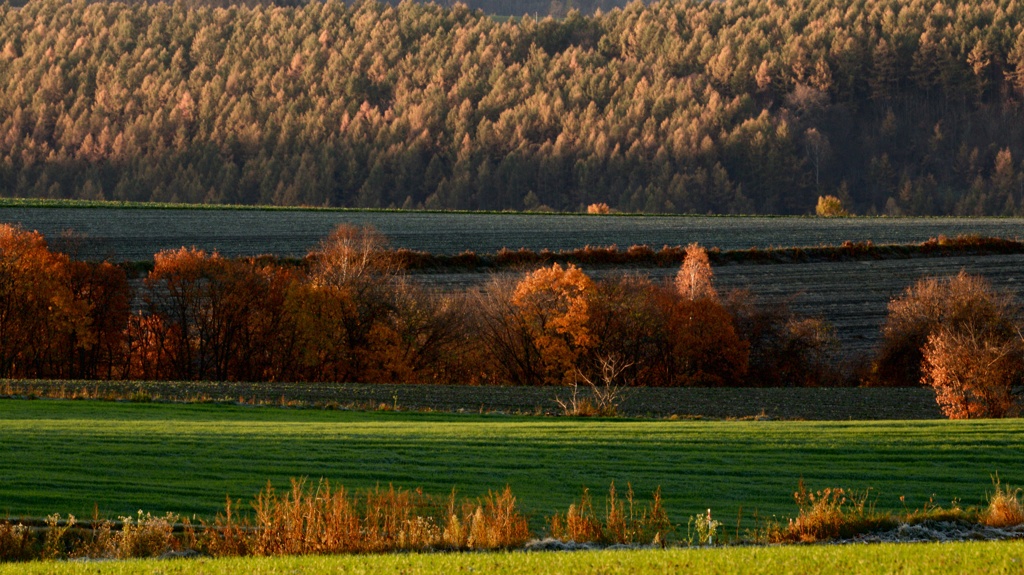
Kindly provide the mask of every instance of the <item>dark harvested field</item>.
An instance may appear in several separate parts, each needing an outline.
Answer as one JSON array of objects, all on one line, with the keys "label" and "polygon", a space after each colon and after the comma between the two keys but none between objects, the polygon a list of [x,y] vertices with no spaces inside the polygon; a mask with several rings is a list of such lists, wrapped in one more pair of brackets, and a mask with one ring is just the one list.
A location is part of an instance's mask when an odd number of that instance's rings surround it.
[{"label": "dark harvested field", "polygon": [[[549,388],[343,384],[204,382],[92,382],[70,381],[2,381],[0,385],[0,396],[128,397],[146,401],[185,401],[238,402],[257,404],[418,411],[533,413],[556,414],[560,412],[555,396],[567,398],[569,394],[566,388]],[[626,416],[733,418],[762,417],[776,419],[828,420],[927,419],[942,418],[930,389],[839,388],[637,388],[627,390],[620,411]]]},{"label": "dark harvested field", "polygon": [[589,246],[645,244],[655,248],[696,243],[725,250],[774,247],[836,245],[846,241],[872,241],[876,244],[919,243],[939,235],[977,234],[994,237],[1018,237],[1024,229],[1024,219],[986,218],[866,218],[826,219],[806,217],[614,216],[335,211],[323,210],[239,210],[37,207],[0,207],[0,222],[18,223],[54,239],[64,230],[73,230],[86,238],[80,253],[82,257],[133,261],[150,259],[156,251],[192,245],[228,256],[270,254],[281,256],[303,256],[340,223],[372,224],[389,237],[394,247],[443,254],[455,254],[468,250],[488,254],[504,248],[567,250]]}]

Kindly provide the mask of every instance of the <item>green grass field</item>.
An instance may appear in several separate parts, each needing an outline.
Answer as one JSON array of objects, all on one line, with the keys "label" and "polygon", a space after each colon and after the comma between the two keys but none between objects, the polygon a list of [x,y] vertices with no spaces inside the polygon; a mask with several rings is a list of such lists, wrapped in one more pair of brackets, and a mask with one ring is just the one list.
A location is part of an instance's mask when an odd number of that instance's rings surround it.
[{"label": "green grass field", "polygon": [[292,477],[326,478],[352,489],[392,484],[443,495],[456,488],[461,495],[475,496],[510,485],[535,529],[541,529],[545,517],[565,509],[585,485],[591,488],[600,512],[608,483],[631,484],[642,499],[660,485],[671,520],[685,526],[688,517],[710,507],[733,536],[741,506],[745,528],[753,526],[753,516],[795,516],[791,495],[801,477],[812,490],[833,486],[871,490],[879,509],[902,510],[901,494],[910,510],[929,502],[944,506],[959,498],[965,506],[983,503],[994,473],[1014,487],[1024,482],[1024,420],[885,422],[811,422],[604,420],[378,412],[355,412],[176,404],[3,400],[0,406],[0,516],[43,516],[54,512],[89,517],[96,507],[102,516],[134,515],[139,508],[159,515],[168,511],[210,518],[222,507],[226,495],[248,501],[269,481],[284,487]]},{"label": "green grass field", "polygon": [[353,573],[392,574],[467,573],[519,574],[524,573],[624,574],[659,573],[713,574],[722,573],[824,573],[949,574],[964,573],[1009,574],[1024,571],[1024,541],[995,543],[980,542],[940,544],[750,547],[640,551],[594,551],[567,553],[520,553],[406,554],[388,555],[222,559],[218,560],[150,560],[142,561],[37,563],[0,565],[0,573],[90,574],[109,575],[133,573],[196,574],[248,573],[254,574]]}]

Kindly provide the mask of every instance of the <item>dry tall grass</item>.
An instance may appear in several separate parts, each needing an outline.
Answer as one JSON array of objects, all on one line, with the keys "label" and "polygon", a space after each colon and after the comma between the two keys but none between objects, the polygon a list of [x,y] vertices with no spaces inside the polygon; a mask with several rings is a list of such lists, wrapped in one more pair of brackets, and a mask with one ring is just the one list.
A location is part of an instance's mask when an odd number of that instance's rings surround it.
[{"label": "dry tall grass", "polygon": [[988,507],[982,514],[980,519],[983,524],[994,527],[1009,527],[1024,524],[1024,507],[1020,499],[1022,492],[1020,488],[1015,489],[1003,488],[997,475],[993,480],[994,486],[994,492],[990,498]]},{"label": "dry tall grass", "polygon": [[25,561],[33,558],[34,544],[35,538],[30,528],[19,523],[2,522],[0,526],[0,562]]},{"label": "dry tall grass", "polygon": [[258,495],[253,505],[255,516],[251,521],[232,513],[230,504],[206,535],[205,546],[211,555],[277,555],[384,552],[397,551],[499,549],[521,546],[530,536],[526,520],[517,510],[515,497],[507,486],[503,492],[492,492],[480,500],[457,500],[454,491],[446,500],[432,497],[421,492],[379,487],[361,494],[350,494],[343,486],[333,489],[326,480],[310,488],[305,480],[293,480],[290,491],[280,494],[269,485]]},{"label": "dry tall grass", "polygon": [[672,525],[662,505],[660,487],[652,495],[652,501],[648,504],[641,504],[635,500],[632,487],[628,484],[625,499],[620,498],[612,482],[606,502],[604,517],[600,518],[595,514],[589,490],[585,488],[579,502],[574,502],[564,515],[557,514],[550,519],[550,529],[552,537],[565,541],[572,541],[578,543],[627,544],[663,542],[672,529]]},{"label": "dry tall grass", "polygon": [[837,539],[867,532],[884,525],[894,524],[893,517],[876,514],[868,502],[869,492],[857,493],[840,488],[828,488],[811,493],[801,480],[794,495],[794,499],[801,510],[795,519],[790,519],[787,526],[783,528],[777,524],[770,524],[765,531],[765,539],[773,543],[791,543],[795,542],[810,543]]}]

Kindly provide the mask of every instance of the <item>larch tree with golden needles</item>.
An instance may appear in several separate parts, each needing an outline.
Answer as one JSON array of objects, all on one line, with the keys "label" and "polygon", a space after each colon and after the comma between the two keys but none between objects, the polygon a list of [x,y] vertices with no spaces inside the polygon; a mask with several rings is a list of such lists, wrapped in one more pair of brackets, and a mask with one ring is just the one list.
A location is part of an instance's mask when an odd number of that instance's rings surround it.
[{"label": "larch tree with golden needles", "polygon": [[694,301],[704,299],[717,300],[718,295],[713,285],[713,274],[706,250],[694,243],[687,246],[683,263],[676,276],[675,282],[676,288],[680,295],[689,300]]},{"label": "larch tree with golden needles", "polygon": [[512,302],[523,319],[538,351],[545,371],[544,377],[545,383],[557,385],[570,382],[576,371],[578,359],[582,351],[592,346],[594,339],[587,327],[590,312],[589,297],[595,286],[590,278],[578,268],[570,264],[564,270],[558,263],[549,268],[542,268],[528,274],[518,283],[512,296]]}]

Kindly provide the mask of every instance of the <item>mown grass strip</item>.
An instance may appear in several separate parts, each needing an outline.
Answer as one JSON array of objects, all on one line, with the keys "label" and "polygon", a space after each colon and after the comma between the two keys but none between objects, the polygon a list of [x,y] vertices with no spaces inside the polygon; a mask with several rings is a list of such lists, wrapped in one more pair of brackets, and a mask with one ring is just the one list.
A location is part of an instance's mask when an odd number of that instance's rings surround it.
[{"label": "mown grass strip", "polygon": [[64,575],[92,574],[109,575],[136,573],[191,574],[248,573],[256,575],[286,573],[337,573],[414,574],[471,572],[502,574],[524,573],[573,574],[716,573],[804,573],[880,573],[893,574],[1020,573],[1024,567],[1024,541],[988,542],[822,546],[755,547],[622,551],[591,551],[564,553],[409,554],[358,556],[333,556],[175,560],[150,560],[103,562],[46,562],[0,565],[0,575],[42,573]]},{"label": "mown grass strip", "polygon": [[1018,419],[983,421],[834,422],[588,420],[495,416],[296,410],[208,405],[137,404],[100,402],[2,400],[0,404],[0,515],[41,517],[54,512],[89,517],[96,508],[102,516],[134,515],[139,508],[157,514],[172,512],[210,518],[223,507],[225,496],[248,501],[269,481],[282,488],[293,477],[326,478],[351,490],[389,484],[443,494],[455,487],[460,495],[475,497],[509,484],[536,531],[542,529],[545,517],[565,510],[586,485],[593,491],[600,510],[607,485],[631,483],[640,498],[661,486],[670,519],[685,526],[687,518],[711,507],[727,535],[734,535],[741,506],[744,530],[754,526],[754,516],[795,516],[792,494],[800,477],[813,490],[835,485],[856,490],[871,488],[878,509],[900,510],[961,500],[963,505],[983,504],[994,472],[1012,487],[1024,482],[1024,421]]}]

